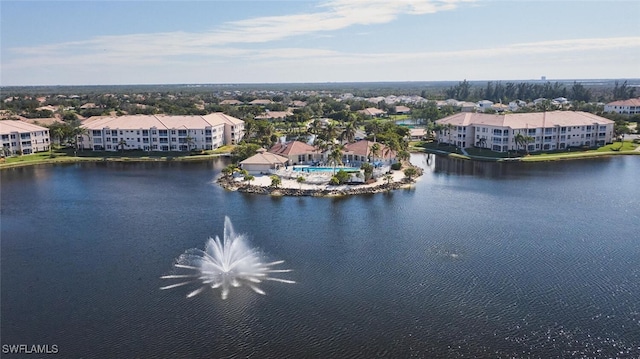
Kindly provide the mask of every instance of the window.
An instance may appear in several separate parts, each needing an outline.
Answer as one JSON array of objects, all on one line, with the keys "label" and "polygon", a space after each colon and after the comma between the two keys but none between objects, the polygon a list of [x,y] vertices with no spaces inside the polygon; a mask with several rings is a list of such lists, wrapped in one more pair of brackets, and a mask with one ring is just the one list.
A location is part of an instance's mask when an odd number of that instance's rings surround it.
[{"label": "window", "polygon": [[211,135],[212,131],[211,129],[206,129],[205,131],[205,135]]},{"label": "window", "polygon": [[142,134],[143,136],[147,136],[149,135],[149,131],[147,130],[142,130]]},{"label": "window", "polygon": [[176,134],[176,130],[171,130],[171,134],[174,135]]},{"label": "window", "polygon": [[166,130],[159,130],[159,136],[168,136],[168,131]]},{"label": "window", "polygon": [[178,136],[187,136],[187,130],[178,130]]},{"label": "window", "polygon": [[99,136],[103,135],[102,134],[102,131],[98,130],[94,130],[93,129],[92,134],[94,137]]}]

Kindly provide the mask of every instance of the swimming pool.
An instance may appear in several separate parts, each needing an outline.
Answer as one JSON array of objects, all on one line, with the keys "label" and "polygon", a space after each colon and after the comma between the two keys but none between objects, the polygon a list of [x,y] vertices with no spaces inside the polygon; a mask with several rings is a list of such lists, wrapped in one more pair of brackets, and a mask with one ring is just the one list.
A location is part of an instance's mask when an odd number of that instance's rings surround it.
[{"label": "swimming pool", "polygon": [[[294,167],[293,170],[297,172],[333,172],[335,168],[331,167],[326,167],[315,166],[311,167]],[[335,170],[337,173],[340,169],[346,172],[359,172],[360,170],[359,168],[355,167],[336,167]]]}]

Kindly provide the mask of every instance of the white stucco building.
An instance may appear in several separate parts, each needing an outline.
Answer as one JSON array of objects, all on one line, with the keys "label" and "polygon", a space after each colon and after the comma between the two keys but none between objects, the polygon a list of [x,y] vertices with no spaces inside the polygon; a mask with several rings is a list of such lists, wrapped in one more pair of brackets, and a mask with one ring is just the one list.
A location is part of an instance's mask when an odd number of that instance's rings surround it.
[{"label": "white stucco building", "polygon": [[30,154],[37,152],[48,151],[50,148],[50,137],[48,128],[43,127],[17,120],[0,120],[0,135],[2,147],[2,155]]},{"label": "white stucco building", "polygon": [[611,102],[606,104],[604,108],[604,112],[624,114],[629,115],[640,114],[640,98],[631,99]]},{"label": "white stucco building", "polygon": [[499,152],[522,149],[515,143],[515,136],[519,133],[525,136],[532,136],[534,140],[526,146],[529,152],[563,149],[569,147],[590,146],[599,146],[612,142],[613,136],[614,122],[605,118],[587,112],[559,111],[550,112],[497,114],[467,113],[460,113],[435,121],[443,127],[436,135],[438,142],[451,144],[462,148],[475,147],[487,148]]},{"label": "white stucco building", "polygon": [[214,149],[223,145],[239,143],[244,134],[244,121],[221,113],[214,113],[203,116],[193,115],[137,115],[113,117],[114,116],[89,118],[80,126],[86,129],[86,133],[78,138],[80,147],[95,150],[116,151],[120,149],[128,150],[137,149],[148,151],[186,151],[195,149],[206,150]]}]

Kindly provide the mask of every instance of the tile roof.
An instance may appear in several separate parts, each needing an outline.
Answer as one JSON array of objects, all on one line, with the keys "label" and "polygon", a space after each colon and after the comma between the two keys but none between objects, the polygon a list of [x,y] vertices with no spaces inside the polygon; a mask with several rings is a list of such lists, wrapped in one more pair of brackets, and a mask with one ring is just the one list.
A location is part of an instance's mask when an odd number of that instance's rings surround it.
[{"label": "tile roof", "polygon": [[288,156],[293,155],[306,154],[311,153],[316,151],[315,147],[300,141],[291,141],[286,143],[279,143],[271,147],[267,152],[274,153],[279,155]]},{"label": "tile roof", "polygon": [[193,115],[138,115],[116,116],[108,116],[92,117],[85,120],[82,125],[86,129],[101,129],[107,127],[114,129],[159,128],[160,129],[189,129],[220,126],[226,124],[238,125],[243,123],[242,120],[220,113],[214,113],[203,116]]},{"label": "tile roof", "polygon": [[606,104],[609,106],[624,106],[622,107],[629,106],[640,106],[640,98],[634,98],[632,99],[622,100],[616,101],[609,103]]},{"label": "tile roof", "polygon": [[607,119],[590,113],[575,111],[552,111],[550,112],[516,113],[506,114],[461,113],[455,114],[436,121],[437,123],[445,125],[450,124],[457,126],[482,125],[500,127],[508,127],[514,129],[523,128],[532,128],[562,126],[575,126],[599,124],[609,124],[614,122]]},{"label": "tile roof", "polygon": [[0,134],[9,134],[13,132],[20,132],[18,133],[27,132],[44,131],[48,131],[48,128],[28,123],[18,120],[0,120]]},{"label": "tile roof", "polygon": [[279,164],[284,165],[288,160],[288,158],[275,154],[268,152],[260,152],[238,163],[243,164],[254,165],[275,164]]},{"label": "tile roof", "polygon": [[[371,146],[376,143],[377,143],[380,148],[380,152],[376,156],[388,155],[386,152],[386,146],[382,143],[378,142],[374,142],[366,140],[361,140],[356,142],[347,144],[345,146],[345,150],[344,152],[360,156],[369,156],[371,153]],[[395,153],[392,152],[392,157],[395,157]]]}]

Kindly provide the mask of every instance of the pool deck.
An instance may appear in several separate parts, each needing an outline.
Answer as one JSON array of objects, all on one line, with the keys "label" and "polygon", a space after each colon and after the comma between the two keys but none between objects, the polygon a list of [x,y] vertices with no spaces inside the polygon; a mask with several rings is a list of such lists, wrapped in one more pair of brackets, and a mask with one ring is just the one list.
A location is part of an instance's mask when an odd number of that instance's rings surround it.
[{"label": "pool deck", "polygon": [[[349,185],[345,184],[336,186],[328,183],[330,176],[322,175],[318,174],[318,175],[311,174],[304,183],[298,183],[295,176],[289,177],[281,176],[281,185],[278,187],[284,189],[318,190],[316,191],[331,190],[340,191],[350,189],[377,187],[387,182],[384,178],[379,178],[376,182],[368,184]],[[251,181],[251,186],[267,187],[271,187],[271,180],[270,175],[254,175],[255,179]],[[401,182],[405,177],[403,171],[392,171],[392,183],[397,182]],[[241,176],[234,180],[240,184],[246,183]]]}]

